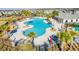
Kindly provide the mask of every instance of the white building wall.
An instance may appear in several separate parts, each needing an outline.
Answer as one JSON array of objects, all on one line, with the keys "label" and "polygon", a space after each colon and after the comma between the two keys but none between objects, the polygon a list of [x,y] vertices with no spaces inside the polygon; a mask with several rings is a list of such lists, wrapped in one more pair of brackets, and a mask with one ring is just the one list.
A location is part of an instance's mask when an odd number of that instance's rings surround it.
[{"label": "white building wall", "polygon": [[[67,20],[68,23],[79,23],[79,18],[77,19],[65,19],[64,21],[63,19],[63,23],[66,23],[66,20]],[[73,22],[70,21],[73,20]],[[76,20],[77,20],[78,20],[77,22]]]}]

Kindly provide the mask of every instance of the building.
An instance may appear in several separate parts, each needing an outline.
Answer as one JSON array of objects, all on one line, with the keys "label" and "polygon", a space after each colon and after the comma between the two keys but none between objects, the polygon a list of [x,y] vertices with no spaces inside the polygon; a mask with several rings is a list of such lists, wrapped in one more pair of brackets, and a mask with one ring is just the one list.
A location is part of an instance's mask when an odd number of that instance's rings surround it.
[{"label": "building", "polygon": [[66,23],[79,23],[79,15],[75,13],[73,14],[69,12],[70,13],[64,13],[60,11],[59,16],[56,17],[61,18],[64,20],[61,22]]},{"label": "building", "polygon": [[65,23],[79,23],[79,19],[67,19],[62,21]]},{"label": "building", "polygon": [[0,16],[4,16],[13,15],[19,15],[20,14],[22,10],[0,10]]}]

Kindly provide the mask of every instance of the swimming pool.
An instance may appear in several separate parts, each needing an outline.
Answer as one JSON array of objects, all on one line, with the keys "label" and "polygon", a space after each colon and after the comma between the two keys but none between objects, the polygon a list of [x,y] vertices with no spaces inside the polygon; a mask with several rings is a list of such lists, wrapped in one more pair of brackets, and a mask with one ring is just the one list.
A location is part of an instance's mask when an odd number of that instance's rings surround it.
[{"label": "swimming pool", "polygon": [[75,30],[78,31],[79,31],[79,27],[75,27]]},{"label": "swimming pool", "polygon": [[33,32],[36,34],[36,37],[43,35],[46,31],[47,28],[51,27],[51,25],[44,22],[44,19],[40,18],[33,18],[33,20],[26,22],[23,24],[29,25],[33,25],[33,28],[31,28],[27,30],[23,31],[23,33],[26,37],[28,34],[28,33]]},{"label": "swimming pool", "polygon": [[79,32],[79,27],[75,27],[71,28],[71,30],[74,30]]}]

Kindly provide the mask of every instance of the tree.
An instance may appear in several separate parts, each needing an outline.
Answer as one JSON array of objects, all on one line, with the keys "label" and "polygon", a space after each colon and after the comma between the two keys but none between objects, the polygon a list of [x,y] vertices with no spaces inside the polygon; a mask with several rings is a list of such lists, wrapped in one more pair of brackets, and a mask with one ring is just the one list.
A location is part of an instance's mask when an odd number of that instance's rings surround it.
[{"label": "tree", "polygon": [[21,44],[20,49],[23,51],[32,51],[33,49],[32,44],[27,43],[22,45]]},{"label": "tree", "polygon": [[31,38],[33,38],[37,35],[33,32],[31,32],[27,35]]},{"label": "tree", "polygon": [[57,33],[58,38],[61,39],[62,43],[61,47],[63,51],[63,48],[65,44],[70,45],[70,50],[72,45],[73,39],[73,37],[78,34],[79,33],[77,33],[74,31],[65,30],[63,31],[59,31],[61,32]]},{"label": "tree", "polygon": [[46,16],[48,21],[51,22],[50,18],[54,18],[54,17],[59,15],[59,12],[54,10],[53,12],[49,13],[45,13],[45,17]]},{"label": "tree", "polygon": [[29,34],[28,32],[28,37],[32,40],[29,41],[28,39],[28,42],[24,43],[20,46],[20,49],[24,51],[30,51],[34,50],[33,47],[32,41],[34,38],[36,36],[34,32],[30,32]]},{"label": "tree", "polygon": [[34,48],[34,37],[37,35],[33,32],[30,32],[28,35],[28,37],[32,39],[33,40],[30,40],[31,43]]},{"label": "tree", "polygon": [[12,46],[10,39],[8,39],[4,38],[6,39],[0,38],[0,51],[14,51],[16,49],[13,47]]},{"label": "tree", "polygon": [[59,16],[59,12],[54,10],[51,15],[52,17],[52,18],[56,16]]},{"label": "tree", "polygon": [[32,41],[33,39],[34,41],[34,37],[37,35],[33,32],[29,32],[31,33],[28,33],[28,37],[32,39],[32,40],[30,40],[31,43]]},{"label": "tree", "polygon": [[50,20],[48,19],[52,17],[51,13],[50,12],[49,14],[46,14],[47,19]]},{"label": "tree", "polygon": [[23,14],[26,16],[30,16],[31,15],[31,11],[27,10],[23,10],[22,13]]}]

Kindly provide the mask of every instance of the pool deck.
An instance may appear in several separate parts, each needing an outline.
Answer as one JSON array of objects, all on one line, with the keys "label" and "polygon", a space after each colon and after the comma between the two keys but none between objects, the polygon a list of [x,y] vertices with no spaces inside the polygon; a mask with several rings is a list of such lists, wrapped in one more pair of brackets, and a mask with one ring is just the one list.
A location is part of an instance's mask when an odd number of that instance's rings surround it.
[{"label": "pool deck", "polygon": [[36,38],[35,39],[34,41],[35,45],[41,45],[45,43],[43,42],[47,42],[49,36],[53,34],[56,34],[50,30],[50,28],[46,29],[45,35],[44,33],[43,35]]},{"label": "pool deck", "polygon": [[[23,23],[29,21],[29,19],[25,20],[21,22],[18,22],[19,29],[17,30],[17,32],[15,33],[11,37],[12,40],[14,40],[14,38],[16,38],[16,41],[21,39],[27,39],[27,37],[23,35],[23,33],[22,32],[27,29],[34,27],[30,25],[30,26],[27,26]],[[53,32],[50,30],[51,28],[47,28],[45,34],[42,35],[42,36],[37,37],[34,39],[34,43],[35,45],[42,45],[42,44],[47,41],[49,36],[53,34],[56,34],[56,31],[55,32]],[[59,27],[59,24],[56,25],[54,25]],[[53,23],[53,22],[52,22]],[[55,24],[56,24],[56,23]]]},{"label": "pool deck", "polygon": [[13,40],[17,41],[21,39],[26,39],[27,37],[23,35],[23,33],[22,32],[27,29],[34,27],[30,25],[31,26],[27,26],[23,23],[29,20],[28,19],[26,20],[25,20],[21,22],[17,22],[17,23],[19,27],[20,28],[18,28],[16,33],[12,33],[14,34],[10,37],[13,42]]}]

